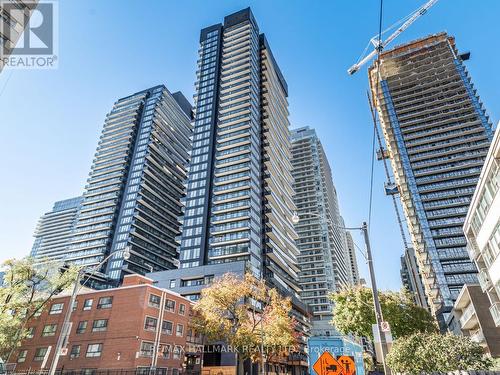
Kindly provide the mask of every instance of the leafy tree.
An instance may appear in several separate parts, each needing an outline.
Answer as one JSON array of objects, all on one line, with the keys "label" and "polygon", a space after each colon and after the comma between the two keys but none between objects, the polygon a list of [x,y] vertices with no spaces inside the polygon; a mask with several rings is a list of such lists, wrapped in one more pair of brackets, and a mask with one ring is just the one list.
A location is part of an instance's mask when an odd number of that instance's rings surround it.
[{"label": "leafy tree", "polygon": [[36,265],[30,257],[19,260],[12,259],[5,261],[1,267],[1,271],[4,272],[3,283],[0,287],[0,358],[8,360],[13,351],[18,347],[27,333],[26,324],[36,314],[42,311],[50,299],[71,285],[76,278],[77,271],[72,267],[61,270],[60,264],[52,262]]},{"label": "leafy tree", "polygon": [[267,288],[265,282],[257,279],[250,273],[241,278],[234,274],[226,273],[221,277],[214,280],[210,286],[202,290],[200,300],[194,305],[195,315],[193,326],[195,330],[203,334],[210,342],[223,341],[230,346],[237,352],[238,372],[242,373],[243,360],[250,358],[254,362],[260,359],[262,344],[268,360],[272,355],[286,354],[288,348],[296,342],[295,331],[295,321],[290,317],[291,307],[291,302],[289,298],[284,298],[274,289]]},{"label": "leafy tree", "polygon": [[492,364],[490,359],[485,357],[482,347],[478,344],[471,341],[468,337],[449,334],[443,335],[435,333],[418,333],[407,337],[400,338],[396,340],[386,358],[388,365],[393,371],[404,374],[414,374],[438,372],[449,372],[459,370],[487,370],[491,368]]},{"label": "leafy tree", "polygon": [[[373,299],[371,289],[361,286],[348,286],[338,292],[334,293],[329,296],[334,303],[333,319],[332,323],[338,331],[344,334],[352,333],[359,336],[369,337],[373,339],[372,330],[372,324],[376,323],[373,305]],[[416,305],[412,300],[408,292],[403,291],[401,292],[379,292],[379,297],[384,320],[389,322],[391,328],[391,332],[394,338],[402,337],[421,332],[437,332],[437,327],[434,319],[428,311]]]}]

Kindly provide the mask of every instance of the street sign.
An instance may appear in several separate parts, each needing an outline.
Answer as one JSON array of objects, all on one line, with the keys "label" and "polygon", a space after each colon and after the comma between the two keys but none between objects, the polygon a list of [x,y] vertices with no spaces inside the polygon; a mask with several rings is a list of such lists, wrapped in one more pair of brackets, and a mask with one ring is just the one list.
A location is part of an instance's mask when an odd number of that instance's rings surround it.
[{"label": "street sign", "polygon": [[340,363],[328,352],[324,351],[321,355],[315,363],[314,362],[313,369],[317,375],[349,375],[344,373],[344,369]]},{"label": "street sign", "polygon": [[387,321],[383,321],[380,323],[382,332],[390,332],[390,327],[388,322]]},{"label": "street sign", "polygon": [[350,356],[343,355],[336,359],[344,369],[344,374],[347,375],[355,375],[356,373],[356,365],[354,359],[354,357]]}]

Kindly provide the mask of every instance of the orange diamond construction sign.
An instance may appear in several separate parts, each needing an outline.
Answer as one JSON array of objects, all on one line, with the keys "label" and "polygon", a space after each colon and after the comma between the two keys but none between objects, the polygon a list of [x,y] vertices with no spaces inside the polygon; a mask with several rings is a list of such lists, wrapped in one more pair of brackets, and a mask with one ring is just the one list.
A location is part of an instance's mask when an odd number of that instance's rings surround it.
[{"label": "orange diamond construction sign", "polygon": [[317,375],[345,375],[343,366],[328,352],[324,351],[318,359],[313,366],[313,368]]}]

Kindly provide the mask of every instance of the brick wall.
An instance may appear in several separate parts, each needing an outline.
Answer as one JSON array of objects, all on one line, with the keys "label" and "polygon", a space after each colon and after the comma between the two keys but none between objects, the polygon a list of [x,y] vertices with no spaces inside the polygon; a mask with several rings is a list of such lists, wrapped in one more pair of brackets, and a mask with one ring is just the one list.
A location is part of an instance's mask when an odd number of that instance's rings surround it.
[{"label": "brick wall", "polygon": [[[159,343],[156,367],[181,370],[184,362],[184,350],[189,329],[190,301],[173,292],[153,286],[151,280],[141,276],[128,276],[121,288],[96,291],[87,291],[78,295],[76,308],[72,312],[71,319],[72,325],[67,346],[67,354],[60,357],[57,369],[107,369],[147,367],[152,365],[152,352],[155,341]],[[33,337],[25,339],[9,362],[15,362],[17,371],[33,370],[48,369],[51,365],[56,344],[70,297],[53,298],[41,315],[29,321],[28,327],[33,329]],[[162,329],[161,320],[165,322],[163,328],[169,328],[171,323],[171,332]],[[161,304],[174,307],[169,309],[159,309]],[[112,297],[111,304],[106,304],[106,297]],[[51,325],[56,325],[54,332],[50,332]],[[42,355],[45,347],[50,354]],[[63,308],[58,310],[57,305],[63,303]],[[37,350],[40,358],[35,358]],[[166,350],[170,345],[171,351]],[[79,345],[78,355],[76,349]]]}]

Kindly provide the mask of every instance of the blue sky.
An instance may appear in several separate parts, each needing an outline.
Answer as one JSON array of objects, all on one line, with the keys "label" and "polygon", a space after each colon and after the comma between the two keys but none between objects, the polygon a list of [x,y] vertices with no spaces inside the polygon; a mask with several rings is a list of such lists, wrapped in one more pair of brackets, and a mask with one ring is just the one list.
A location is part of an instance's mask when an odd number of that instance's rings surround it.
[{"label": "blue sky", "polygon": [[[372,125],[366,97],[367,81],[366,67],[354,76],[347,76],[346,69],[355,62],[378,27],[378,0],[315,1],[281,0],[250,1],[234,0],[192,1],[129,1],[75,0],[59,2],[59,68],[51,71],[4,70],[0,75],[0,111],[1,115],[0,160],[3,178],[0,188],[2,203],[0,211],[0,260],[27,255],[31,247],[33,231],[39,216],[50,209],[54,201],[82,194],[105,115],[117,98],[163,82],[172,91],[181,90],[191,100],[194,88],[199,32],[200,28],[223,21],[223,16],[251,5],[261,31],[265,33],[289,86],[290,118],[293,127],[308,126],[316,128],[329,157],[346,225],[357,226],[367,218]],[[455,36],[459,50],[472,52],[471,60],[466,63],[481,97],[494,123],[500,119],[500,110],[495,99],[499,97],[500,77],[497,71],[500,53],[498,49],[500,1],[442,0],[397,39],[396,44],[444,30]],[[383,194],[383,167],[379,162],[376,166],[372,227],[372,245],[379,286],[384,289],[400,289],[399,257],[403,249],[390,199]],[[384,0],[384,25],[388,26],[420,6],[425,0]],[[362,276],[367,277],[365,260],[358,254]],[[362,238],[356,233],[355,240],[363,248]]]}]

